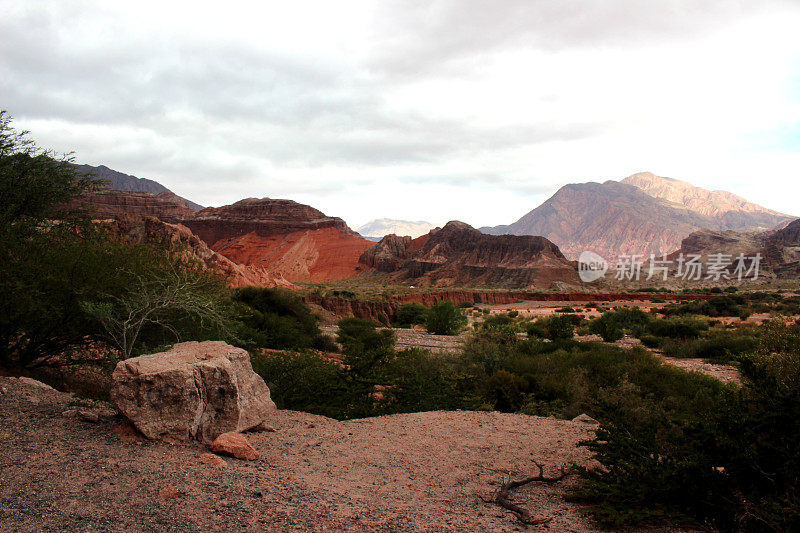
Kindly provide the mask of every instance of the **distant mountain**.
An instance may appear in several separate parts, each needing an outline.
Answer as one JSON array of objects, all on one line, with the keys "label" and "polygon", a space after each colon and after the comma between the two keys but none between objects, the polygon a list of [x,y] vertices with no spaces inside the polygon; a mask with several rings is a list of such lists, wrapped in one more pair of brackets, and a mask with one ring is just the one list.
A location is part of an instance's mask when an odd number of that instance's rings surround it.
[{"label": "distant mountain", "polygon": [[570,184],[561,188],[549,199],[513,224],[480,229],[487,234],[540,235],[554,242],[566,256],[576,258],[583,250],[593,251],[611,260],[622,254],[656,254],[671,253],[679,248],[683,239],[693,232],[702,229],[717,231],[733,229],[740,231],[759,231],[785,224],[794,218],[751,203],[735,195],[722,191],[708,191],[677,180],[659,177],[649,173],[639,173],[617,182]]},{"label": "distant mountain", "polygon": [[149,179],[137,177],[119,172],[102,165],[98,166],[84,165],[74,165],[77,171],[83,173],[92,174],[93,179],[99,180],[101,179],[109,182],[109,188],[117,191],[150,193],[154,195],[159,195],[166,193],[179,199],[189,208],[196,211],[204,208],[202,206],[184,198],[179,197],[158,182]]},{"label": "distant mountain", "polygon": [[422,221],[409,221],[384,218],[371,221],[356,229],[356,231],[363,236],[371,240],[378,240],[387,235],[393,234],[401,236],[408,236],[415,238],[427,233],[435,227],[430,223]]},{"label": "distant mountain", "polygon": [[363,253],[359,259],[360,263],[379,271],[389,273],[389,279],[396,281],[410,281],[419,286],[492,286],[508,288],[530,288],[549,289],[561,283],[578,284],[576,265],[565,258],[556,245],[540,236],[487,235],[462,222],[452,221],[445,225],[415,239],[405,236],[389,235]]}]

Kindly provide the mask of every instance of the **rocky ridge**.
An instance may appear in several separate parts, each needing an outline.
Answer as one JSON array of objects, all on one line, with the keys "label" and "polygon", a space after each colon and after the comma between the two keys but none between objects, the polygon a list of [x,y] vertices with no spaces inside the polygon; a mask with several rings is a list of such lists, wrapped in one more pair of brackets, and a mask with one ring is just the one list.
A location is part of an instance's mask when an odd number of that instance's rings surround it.
[{"label": "rocky ridge", "polygon": [[391,280],[411,281],[421,286],[495,285],[511,288],[530,287],[534,286],[549,288],[555,282],[578,283],[575,265],[566,259],[555,244],[542,237],[502,235],[498,236],[486,235],[462,222],[452,221],[443,227],[417,239],[405,237],[388,236],[362,254],[359,260],[362,264],[389,274]]}]

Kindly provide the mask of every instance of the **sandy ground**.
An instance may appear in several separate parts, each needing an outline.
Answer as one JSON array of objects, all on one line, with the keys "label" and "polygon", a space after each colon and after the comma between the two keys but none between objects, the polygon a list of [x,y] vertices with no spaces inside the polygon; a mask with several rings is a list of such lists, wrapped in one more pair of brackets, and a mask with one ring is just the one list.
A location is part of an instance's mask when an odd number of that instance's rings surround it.
[{"label": "sandy ground", "polygon": [[[229,458],[227,467],[219,468],[200,463],[199,456],[207,450],[202,445],[174,446],[153,442],[123,443],[112,433],[122,420],[109,414],[94,423],[64,413],[77,403],[70,395],[42,389],[8,377],[0,380],[0,434],[0,531],[224,531],[231,530],[304,531],[515,531],[525,529],[510,513],[478,498],[492,496],[501,482],[535,474],[533,459],[548,465],[548,473],[567,463],[586,464],[587,453],[575,444],[593,434],[589,426],[575,422],[492,412],[430,412],[341,422],[309,414],[279,410],[269,422],[277,431],[247,434],[262,459],[251,463]],[[548,525],[529,529],[582,532],[595,530],[580,508],[561,499],[568,480],[552,486],[535,485],[519,490],[515,500],[538,516],[554,518]],[[164,488],[177,494],[175,498],[163,498]]]}]

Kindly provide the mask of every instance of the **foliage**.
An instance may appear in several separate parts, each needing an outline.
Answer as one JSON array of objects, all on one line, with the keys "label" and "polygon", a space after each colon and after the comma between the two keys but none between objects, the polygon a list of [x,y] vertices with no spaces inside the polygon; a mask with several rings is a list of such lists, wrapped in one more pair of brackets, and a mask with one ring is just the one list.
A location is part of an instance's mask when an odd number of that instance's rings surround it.
[{"label": "foliage", "polygon": [[800,352],[796,351],[798,332],[786,324],[775,328],[784,329],[790,338],[788,342],[778,341],[788,351],[774,352],[774,339],[765,334],[756,354],[742,358],[742,369],[745,379],[744,387],[728,386],[710,398],[711,402],[704,410],[691,410],[687,416],[656,408],[639,409],[640,417],[630,416],[625,409],[605,423],[596,440],[587,443],[602,467],[582,472],[582,482],[575,496],[593,505],[593,514],[605,525],[615,527],[665,519],[696,522],[722,531],[793,531],[800,527],[800,501],[797,496],[800,485],[800,448],[796,436],[800,430]]},{"label": "foliage", "polygon": [[642,330],[648,325],[651,320],[651,316],[637,307],[624,307],[619,309],[605,312],[599,317],[591,321],[589,326],[591,331],[601,336],[605,342],[613,342],[619,340],[627,333],[631,333],[637,335],[641,335]]},{"label": "foliage", "polygon": [[403,305],[398,309],[395,322],[398,327],[409,327],[413,325],[422,325],[426,324],[428,315],[428,308],[419,303],[411,302]]},{"label": "foliage", "polygon": [[317,322],[317,318],[300,298],[288,290],[278,288],[246,287],[235,291],[233,295],[234,302],[238,303],[238,318],[242,323],[238,335],[245,346],[251,349],[260,348],[287,349],[303,349],[311,347],[328,351],[336,351],[330,339],[326,339],[320,332]]},{"label": "foliage", "polygon": [[441,302],[437,302],[429,311],[426,324],[426,328],[428,332],[441,335],[455,335],[459,333],[463,327],[467,324],[467,320],[462,310],[450,301],[445,301]]}]

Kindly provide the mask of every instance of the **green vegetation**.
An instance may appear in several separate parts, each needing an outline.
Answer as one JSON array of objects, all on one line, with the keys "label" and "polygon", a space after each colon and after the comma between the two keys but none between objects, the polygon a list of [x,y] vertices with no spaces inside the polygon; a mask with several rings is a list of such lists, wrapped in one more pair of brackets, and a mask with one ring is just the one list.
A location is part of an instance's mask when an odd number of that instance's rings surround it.
[{"label": "green vegetation", "polygon": [[428,312],[426,323],[426,328],[428,332],[440,335],[455,335],[459,333],[467,323],[463,310],[449,301],[437,302]]},{"label": "green vegetation", "polygon": [[413,302],[402,305],[398,310],[395,321],[397,327],[410,327],[414,325],[422,325],[426,324],[428,315],[428,308],[419,303]]}]

